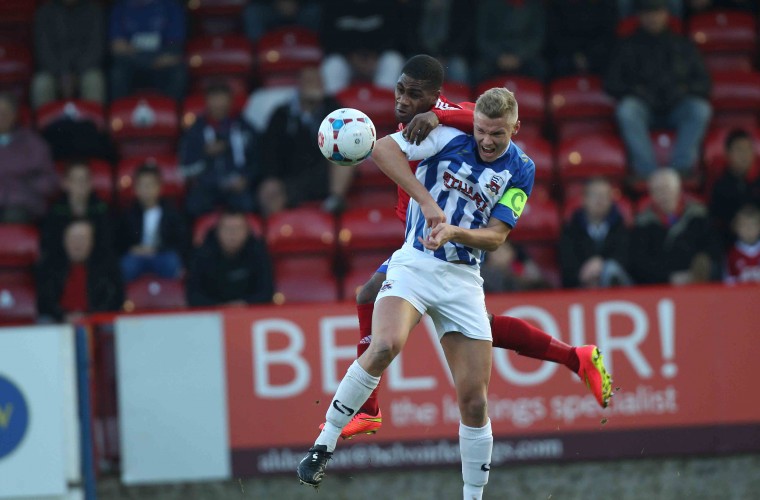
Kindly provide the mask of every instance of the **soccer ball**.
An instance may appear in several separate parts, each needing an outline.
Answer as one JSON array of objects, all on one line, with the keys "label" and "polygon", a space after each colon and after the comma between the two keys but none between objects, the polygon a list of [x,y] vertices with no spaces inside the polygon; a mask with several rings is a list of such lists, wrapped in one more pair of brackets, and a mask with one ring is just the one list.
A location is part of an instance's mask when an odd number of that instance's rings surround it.
[{"label": "soccer ball", "polygon": [[318,145],[325,158],[334,163],[346,166],[352,166],[358,164],[370,155],[376,142],[376,130],[370,118],[361,111],[351,108],[342,108],[329,113],[321,123],[318,134]]}]

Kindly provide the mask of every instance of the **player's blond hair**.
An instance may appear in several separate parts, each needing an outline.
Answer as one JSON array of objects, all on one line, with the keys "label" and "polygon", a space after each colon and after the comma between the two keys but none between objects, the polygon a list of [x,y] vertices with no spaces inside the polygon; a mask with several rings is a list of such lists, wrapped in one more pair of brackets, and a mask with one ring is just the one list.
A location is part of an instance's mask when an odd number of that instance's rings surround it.
[{"label": "player's blond hair", "polygon": [[489,118],[495,118],[508,117],[511,121],[516,122],[518,117],[518,105],[513,92],[503,87],[496,87],[488,90],[481,95],[476,102],[475,112],[479,112]]}]

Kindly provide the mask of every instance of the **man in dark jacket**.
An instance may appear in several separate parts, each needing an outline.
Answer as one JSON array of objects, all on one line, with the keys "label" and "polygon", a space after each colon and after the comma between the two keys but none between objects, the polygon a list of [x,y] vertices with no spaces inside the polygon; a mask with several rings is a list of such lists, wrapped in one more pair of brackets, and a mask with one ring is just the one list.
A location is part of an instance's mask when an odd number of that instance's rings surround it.
[{"label": "man in dark jacket", "polygon": [[651,127],[676,129],[677,136],[669,165],[682,173],[689,173],[697,160],[699,148],[711,115],[711,107],[709,103],[710,79],[696,46],[687,38],[668,31],[668,12],[665,0],[638,0],[637,5],[641,26],[633,35],[621,41],[610,65],[605,83],[607,91],[618,100],[616,116],[636,177],[647,178],[658,167],[649,133]]},{"label": "man in dark jacket", "polygon": [[188,213],[194,217],[213,211],[220,204],[245,212],[251,212],[254,208],[253,188],[258,179],[259,174],[255,159],[256,144],[253,130],[246,122],[232,113],[232,92],[229,86],[222,84],[213,84],[206,89],[206,107],[203,115],[199,117],[183,137],[180,146],[180,160],[183,171],[189,182],[186,204]]},{"label": "man in dark jacket", "polygon": [[134,173],[135,203],[121,215],[120,241],[121,267],[125,282],[133,281],[141,275],[148,273],[167,278],[177,278],[182,270],[182,258],[188,238],[185,223],[181,215],[170,201],[161,197],[161,177],[158,167],[147,162]]},{"label": "man in dark jacket", "polygon": [[271,262],[264,242],[251,234],[245,215],[240,212],[227,212],[221,215],[215,231],[209,234],[203,245],[198,249],[190,267],[186,282],[187,303],[191,306],[237,305],[272,302],[274,288]]},{"label": "man in dark jacket", "polygon": [[574,213],[571,220],[563,228],[560,240],[560,258],[563,287],[605,287],[615,285],[626,285],[632,283],[626,271],[629,261],[629,232],[617,207],[614,203],[612,187],[609,182],[600,177],[589,181],[585,188],[583,206]]},{"label": "man in dark jacket", "polygon": [[712,227],[705,206],[698,202],[684,199],[679,175],[673,169],[659,169],[649,180],[649,191],[652,204],[638,215],[631,239],[631,269],[635,282],[643,284],[669,283],[675,285],[705,282],[718,277],[718,271],[721,258],[720,239]]},{"label": "man in dark jacket", "polygon": [[78,96],[86,100],[103,102],[105,97],[105,83],[100,67],[104,54],[105,32],[104,16],[100,5],[92,0],[54,0],[40,6],[35,15],[34,31],[35,53],[38,69],[32,84],[31,98],[35,108],[58,98],[70,99]]},{"label": "man in dark jacket", "polygon": [[84,218],[70,222],[63,234],[65,255],[45,257],[40,263],[37,276],[38,310],[42,321],[74,321],[86,313],[118,310],[122,307],[124,299],[124,291],[117,265],[110,253],[94,251],[94,229],[92,223]]}]

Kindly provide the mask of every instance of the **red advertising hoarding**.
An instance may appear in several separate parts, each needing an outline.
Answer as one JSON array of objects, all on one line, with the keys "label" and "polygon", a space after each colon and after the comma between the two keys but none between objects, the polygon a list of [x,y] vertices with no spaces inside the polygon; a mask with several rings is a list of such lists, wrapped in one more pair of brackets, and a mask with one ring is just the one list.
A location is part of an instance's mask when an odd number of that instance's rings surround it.
[{"label": "red advertising hoarding", "polygon": [[[760,400],[755,397],[760,349],[760,287],[707,286],[690,288],[643,288],[603,291],[538,293],[492,296],[487,301],[490,312],[524,318],[570,344],[596,343],[602,350],[617,387],[611,406],[603,411],[575,375],[561,365],[537,362],[496,348],[489,392],[489,411],[495,438],[493,463],[581,458],[590,459],[685,453],[706,453],[760,450]],[[332,395],[355,354],[358,324],[353,304],[317,304],[225,312],[225,335],[233,474],[240,475],[289,472],[315,438]],[[427,319],[416,328],[402,354],[383,376],[380,398],[384,425],[378,434],[340,442],[331,470],[377,467],[436,466],[459,463],[457,436],[459,418],[454,391],[440,346],[431,323]]]}]

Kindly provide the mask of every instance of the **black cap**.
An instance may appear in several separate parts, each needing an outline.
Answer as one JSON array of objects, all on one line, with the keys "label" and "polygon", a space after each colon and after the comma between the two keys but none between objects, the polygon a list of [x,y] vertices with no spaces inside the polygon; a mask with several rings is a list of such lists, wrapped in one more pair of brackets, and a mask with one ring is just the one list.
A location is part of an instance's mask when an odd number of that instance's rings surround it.
[{"label": "black cap", "polygon": [[637,12],[642,12],[655,10],[666,9],[668,8],[667,0],[636,0],[635,7]]}]

